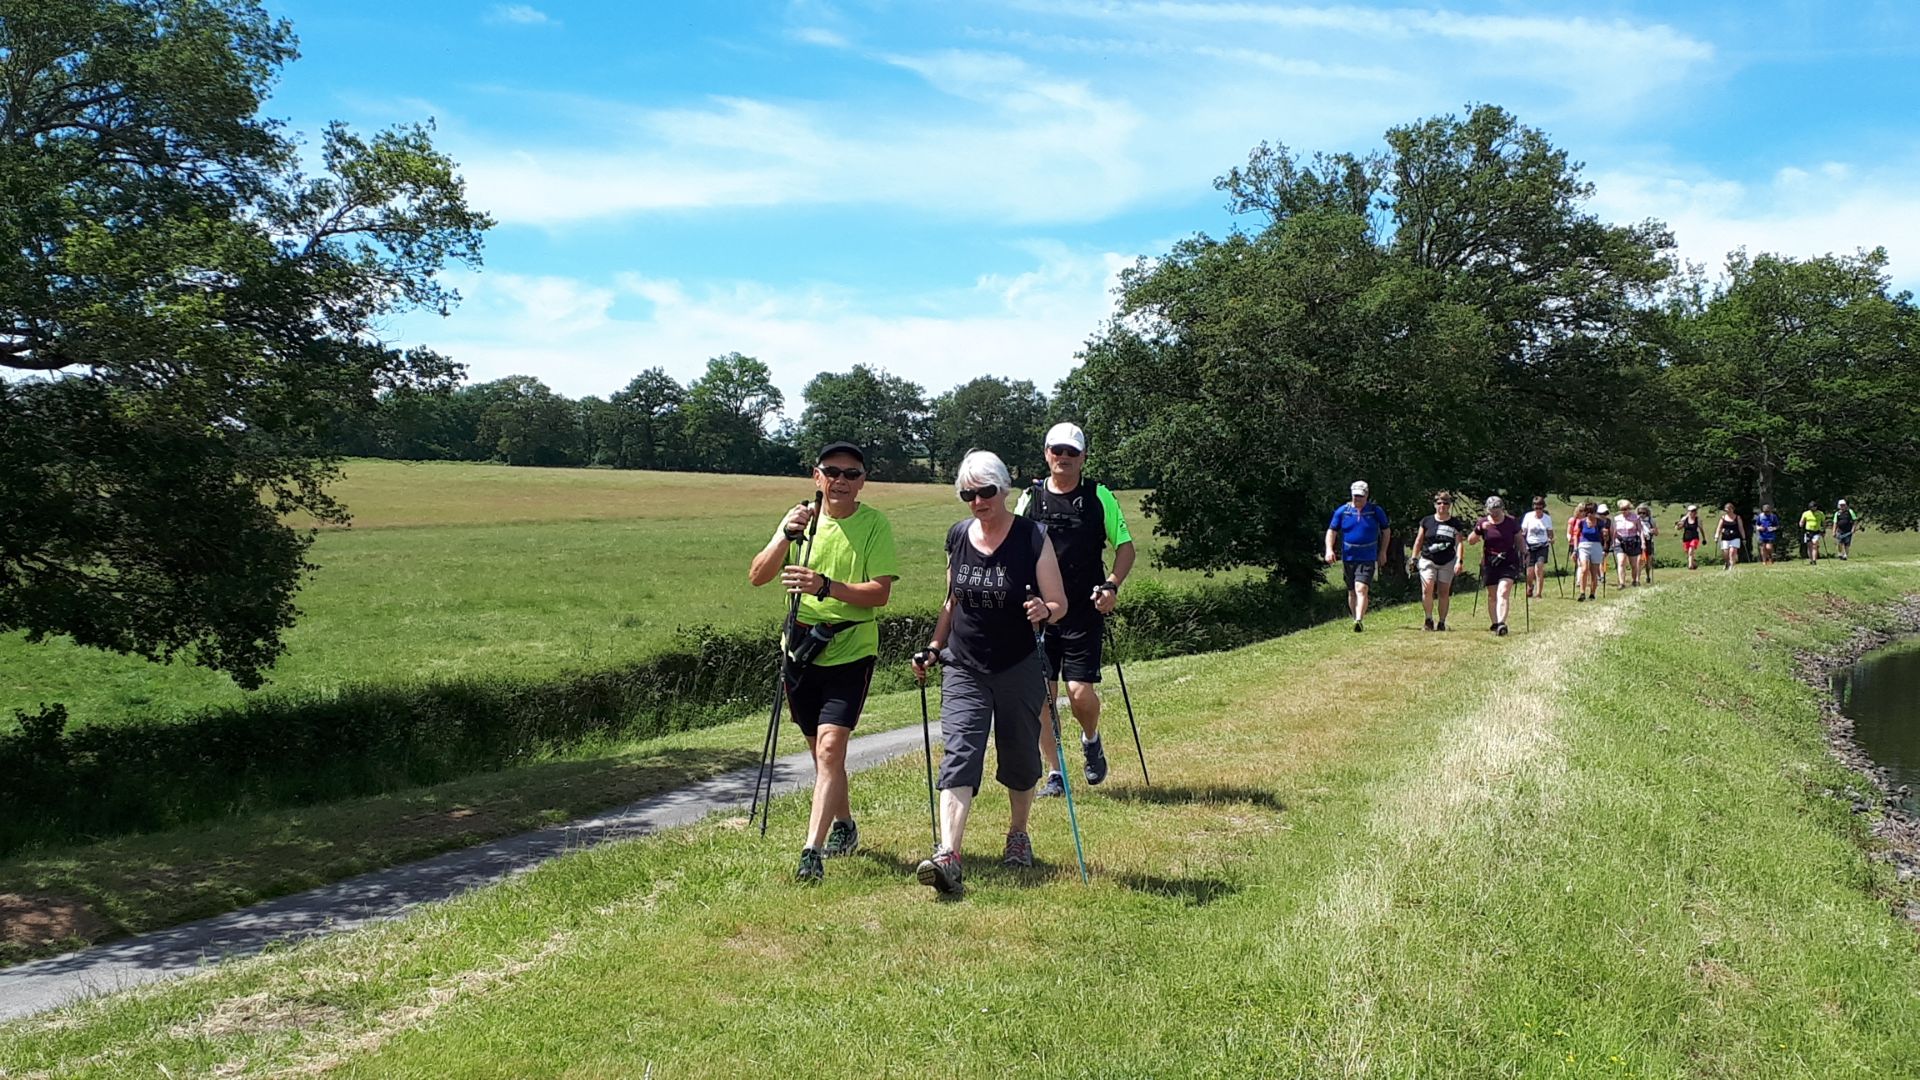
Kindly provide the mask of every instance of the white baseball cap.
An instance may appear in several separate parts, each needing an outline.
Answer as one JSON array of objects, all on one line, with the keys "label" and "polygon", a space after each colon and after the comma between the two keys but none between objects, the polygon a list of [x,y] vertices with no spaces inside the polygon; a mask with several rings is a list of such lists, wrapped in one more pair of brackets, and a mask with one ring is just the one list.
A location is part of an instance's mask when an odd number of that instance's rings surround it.
[{"label": "white baseball cap", "polygon": [[1847,501],[1844,499],[1840,499],[1836,502],[1838,506],[1843,506],[1847,505]]},{"label": "white baseball cap", "polygon": [[1363,480],[1358,480],[1353,482],[1350,489],[1350,493],[1354,495],[1370,495],[1370,490],[1368,484]]},{"label": "white baseball cap", "polygon": [[1071,445],[1084,454],[1087,447],[1086,437],[1082,429],[1072,423],[1062,422],[1056,424],[1049,429],[1043,442],[1043,448],[1050,448],[1057,445]]}]

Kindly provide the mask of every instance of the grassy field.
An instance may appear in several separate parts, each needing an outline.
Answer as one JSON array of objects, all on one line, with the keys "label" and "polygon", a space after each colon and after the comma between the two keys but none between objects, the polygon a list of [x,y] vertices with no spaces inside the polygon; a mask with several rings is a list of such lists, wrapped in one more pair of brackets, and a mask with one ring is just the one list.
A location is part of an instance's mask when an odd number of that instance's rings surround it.
[{"label": "grassy field", "polygon": [[[1156,776],[1148,789],[1126,768],[1081,806],[1094,884],[1078,884],[1060,805],[1043,807],[1035,828],[1041,868],[1020,874],[994,867],[1005,800],[985,797],[969,841],[970,897],[939,904],[909,876],[925,845],[925,790],[917,759],[861,775],[854,790],[868,848],[811,891],[788,883],[793,836],[762,842],[729,820],[575,855],[507,884],[393,923],[0,1029],[0,1057],[16,1074],[62,1076],[312,1073],[367,1076],[912,1075],[965,1072],[1052,1075],[1896,1076],[1920,1073],[1920,936],[1889,912],[1909,889],[1862,855],[1866,824],[1832,793],[1855,783],[1824,752],[1813,691],[1790,678],[1790,651],[1833,644],[1892,597],[1920,590],[1920,563],[1910,560],[1683,574],[1593,605],[1536,603],[1532,635],[1421,634],[1413,607],[1383,612],[1364,637],[1333,625],[1242,650],[1130,666]],[[777,809],[797,825],[798,798]]]},{"label": "grassy field", "polygon": [[[546,679],[604,670],[648,656],[669,643],[679,627],[777,622],[784,608],[776,590],[748,588],[744,568],[786,508],[809,493],[805,479],[517,468],[457,463],[409,463],[350,461],[336,492],[355,514],[353,528],[323,533],[312,552],[319,569],[298,599],[304,614],[287,638],[289,647],[265,691],[300,696],[328,694],[346,685],[483,675]],[[0,731],[13,727],[12,710],[65,702],[78,725],[239,703],[246,695],[223,676],[182,662],[166,666],[57,643],[33,647],[11,634],[0,641]],[[963,511],[945,486],[872,484],[865,497],[892,518],[903,567],[892,610],[930,610],[941,596],[944,531]],[[1199,576],[1152,568],[1148,559],[1139,573],[1175,583]],[[1158,549],[1148,527],[1138,528],[1144,555]],[[1138,492],[1122,494],[1123,503],[1138,523]]]}]

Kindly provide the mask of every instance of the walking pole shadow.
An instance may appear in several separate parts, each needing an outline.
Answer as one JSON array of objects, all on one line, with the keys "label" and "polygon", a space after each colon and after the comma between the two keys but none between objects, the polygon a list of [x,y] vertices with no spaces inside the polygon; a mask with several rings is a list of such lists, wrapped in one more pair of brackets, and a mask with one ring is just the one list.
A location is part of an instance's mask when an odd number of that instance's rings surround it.
[{"label": "walking pole shadow", "polygon": [[1241,891],[1241,886],[1224,878],[1210,875],[1187,878],[1179,878],[1148,874],[1122,874],[1115,879],[1124,887],[1132,891],[1173,900],[1189,907],[1204,907]]},{"label": "walking pole shadow", "polygon": [[1220,784],[1157,786],[1152,787],[1121,786],[1103,793],[1113,801],[1154,805],[1252,805],[1277,813],[1286,810],[1286,804],[1276,791],[1244,785]]}]

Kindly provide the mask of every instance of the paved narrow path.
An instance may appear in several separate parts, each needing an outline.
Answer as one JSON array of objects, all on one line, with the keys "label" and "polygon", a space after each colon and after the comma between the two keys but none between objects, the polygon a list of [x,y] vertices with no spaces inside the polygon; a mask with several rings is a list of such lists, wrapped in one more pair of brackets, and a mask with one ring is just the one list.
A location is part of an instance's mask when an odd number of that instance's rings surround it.
[{"label": "paved narrow path", "polygon": [[[742,808],[750,804],[756,768],[744,768],[653,796],[602,814],[354,877],[210,918],[0,970],[0,1021],[22,1018],[92,996],[189,973],[213,962],[257,952],[267,946],[342,931],[398,916],[419,905],[448,898],[494,883],[573,850],[694,823],[718,811]],[[911,726],[856,738],[849,743],[848,769],[855,772],[922,749],[921,731]],[[803,752],[778,759],[774,788],[777,794],[812,786],[814,773],[809,755]]]}]

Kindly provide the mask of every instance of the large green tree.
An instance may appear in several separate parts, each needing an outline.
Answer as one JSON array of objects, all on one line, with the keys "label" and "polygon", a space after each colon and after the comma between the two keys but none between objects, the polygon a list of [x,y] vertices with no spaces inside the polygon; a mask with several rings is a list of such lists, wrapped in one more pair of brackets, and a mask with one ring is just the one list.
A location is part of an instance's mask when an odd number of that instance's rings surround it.
[{"label": "large green tree", "polygon": [[785,396],[772,383],[770,369],[760,360],[735,352],[709,359],[705,373],[688,387],[686,405],[681,409],[688,467],[698,471],[749,473],[763,471],[769,464],[771,444],[766,426],[781,413]]},{"label": "large green tree", "polygon": [[253,687],[280,652],[312,534],[282,524],[296,514],[338,523],[346,514],[324,491],[333,469],[320,449],[344,416],[372,408],[379,392],[449,383],[458,369],[433,353],[389,348],[377,331],[398,310],[446,310],[457,298],[437,276],[449,261],[476,265],[488,218],[466,207],[462,183],[422,126],[360,136],[336,124],[320,135],[311,176],[302,173],[294,140],[259,111],[279,68],[296,56],[292,30],[250,0],[35,0],[0,3],[0,368],[12,378],[0,380],[0,627],[166,660],[181,653]]},{"label": "large green tree", "polygon": [[1199,234],[1123,274],[1119,317],[1088,344],[1083,367],[1066,387],[1087,409],[1089,426],[1113,443],[1114,469],[1155,484],[1147,505],[1173,540],[1163,555],[1173,565],[1207,569],[1253,564],[1295,581],[1311,577],[1327,513],[1355,478],[1369,478],[1380,500],[1405,520],[1437,486],[1477,492],[1547,490],[1633,415],[1619,406],[1649,379],[1655,355],[1644,343],[1649,301],[1669,273],[1669,238],[1658,225],[1608,226],[1583,208],[1591,190],[1562,150],[1503,110],[1488,106],[1390,130],[1383,155],[1298,158],[1284,147],[1264,147],[1218,181],[1233,210],[1261,218],[1258,228],[1217,239]]},{"label": "large green tree", "polygon": [[661,368],[653,366],[637,375],[609,399],[617,414],[615,448],[612,464],[619,468],[662,469],[679,464],[682,456],[675,453],[671,438],[679,425],[679,412],[687,398],[684,388]]},{"label": "large green tree", "polygon": [[930,405],[928,445],[932,468],[940,479],[951,478],[965,454],[974,449],[989,449],[1002,456],[1017,477],[1030,477],[1043,467],[1040,444],[1049,425],[1048,398],[1029,381],[980,376],[936,397]]},{"label": "large green tree", "polygon": [[870,468],[880,477],[892,481],[924,480],[929,473],[921,460],[925,457],[927,405],[921,386],[896,376],[857,364],[847,373],[821,372],[803,390],[807,404],[800,421],[798,434],[803,458],[809,465],[820,447],[842,439],[861,445]]},{"label": "large green tree", "polygon": [[1920,523],[1920,320],[1910,294],[1891,289],[1884,248],[1867,252],[1798,260],[1770,254],[1729,256],[1724,280],[1713,285],[1695,279],[1672,310],[1672,360],[1665,370],[1669,423],[1663,426],[1662,448],[1676,466],[1668,494],[1681,498],[1722,497],[1794,510],[1811,499],[1830,509],[1836,498],[1847,498],[1882,524],[1908,526]]}]

